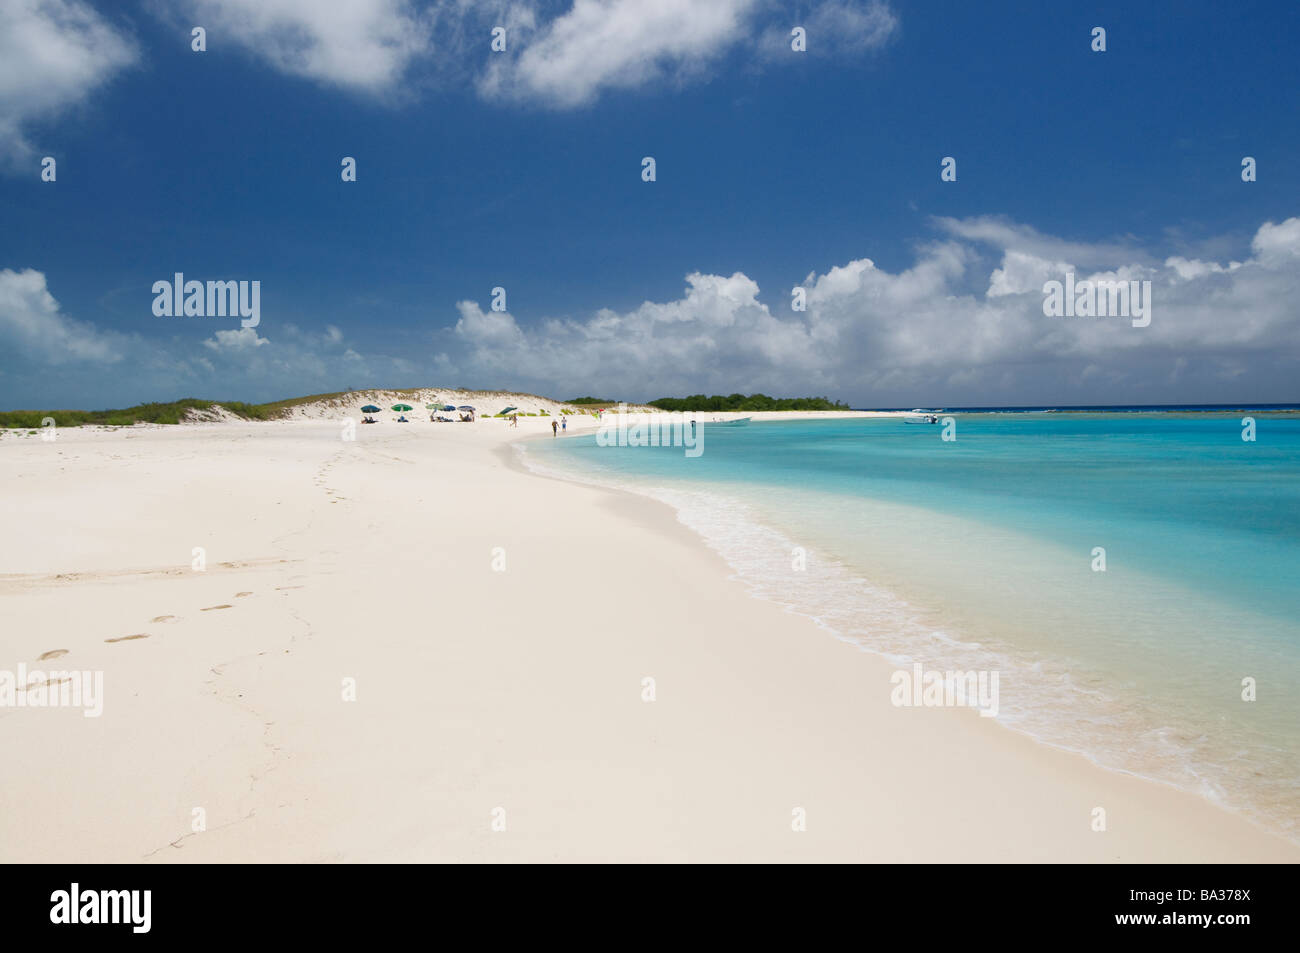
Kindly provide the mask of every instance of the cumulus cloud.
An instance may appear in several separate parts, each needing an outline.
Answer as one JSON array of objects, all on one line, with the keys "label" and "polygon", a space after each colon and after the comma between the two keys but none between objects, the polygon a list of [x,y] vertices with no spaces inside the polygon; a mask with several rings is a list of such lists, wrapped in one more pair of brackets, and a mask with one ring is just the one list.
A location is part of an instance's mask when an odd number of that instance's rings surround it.
[{"label": "cumulus cloud", "polygon": [[1270,222],[1261,226],[1252,242],[1252,250],[1257,258],[1261,261],[1280,266],[1296,266],[1296,260],[1300,255],[1300,218],[1291,218],[1277,225]]},{"label": "cumulus cloud", "polygon": [[461,315],[454,329],[457,336],[471,346],[485,349],[522,341],[522,335],[518,327],[508,312],[483,311],[475,301],[461,301],[456,305]]},{"label": "cumulus cloud", "polygon": [[215,331],[213,337],[204,341],[205,347],[215,351],[242,351],[263,346],[269,343],[267,339],[259,336],[256,329],[241,327],[236,329],[224,329]]},{"label": "cumulus cloud", "polygon": [[1063,274],[1074,270],[1073,266],[1063,261],[1051,261],[1020,250],[1008,249],[1003,256],[1001,266],[991,273],[988,293],[989,297],[1040,291],[1044,283],[1050,280],[1059,280]]},{"label": "cumulus cloud", "polygon": [[1221,273],[1235,270],[1241,266],[1241,262],[1233,261],[1226,267],[1216,262],[1207,262],[1195,259],[1189,259],[1179,256],[1172,256],[1165,260],[1166,267],[1170,268],[1180,279],[1189,280],[1205,276],[1210,274]]},{"label": "cumulus cloud", "polygon": [[[383,97],[430,80],[472,82],[483,96],[565,109],[586,106],[608,91],[683,84],[707,76],[722,58],[738,49],[764,54],[764,60],[789,52],[789,29],[799,24],[808,31],[810,56],[857,57],[879,48],[897,31],[898,18],[884,0],[821,0],[796,22],[773,0],[576,0],[569,7],[537,0],[439,0],[418,6],[411,0],[350,0],[346,3],[325,3],[318,0],[185,0],[185,15],[210,31],[209,44],[236,43],[282,73]],[[490,51],[491,31],[498,26],[506,29],[506,51]]]},{"label": "cumulus cloud", "polygon": [[[39,271],[0,271],[0,401],[13,406],[20,390],[63,387],[73,372],[78,394],[95,385],[116,395],[129,381],[131,401],[190,395],[259,400],[362,386],[458,385],[525,390],[562,396],[583,392],[638,400],[687,393],[761,390],[773,394],[827,394],[864,406],[1048,403],[1141,403],[1275,400],[1293,398],[1300,348],[1300,217],[1261,225],[1242,260],[1225,263],[1160,255],[1125,243],[1078,244],[1014,224],[980,219],[943,221],[938,240],[918,246],[912,266],[891,272],[862,256],[808,275],[799,283],[806,293],[806,311],[792,311],[790,288],[764,290],[747,274],[690,273],[680,297],[542,320],[487,310],[471,300],[456,303],[448,327],[415,346],[403,338],[389,355],[324,321],[312,328],[220,328],[189,340],[113,335],[63,315]],[[1134,327],[1126,317],[1051,318],[1043,315],[1043,281],[1063,279],[1072,270],[1078,280],[1150,280],[1153,311],[1149,327]]]},{"label": "cumulus cloud", "polygon": [[36,149],[29,140],[27,128],[34,122],[51,119],[78,103],[137,58],[134,41],[80,0],[0,0],[0,160],[11,166],[29,159]]},{"label": "cumulus cloud", "polygon": [[606,91],[660,85],[680,86],[706,76],[726,54],[745,48],[769,60],[790,54],[790,30],[802,25],[808,34],[808,52],[813,55],[857,56],[884,46],[897,29],[898,19],[884,0],[823,0],[802,18],[792,18],[781,6],[762,0],[655,0],[577,0],[569,11],[524,32],[524,41],[508,57],[492,56],[478,84],[485,96],[537,102],[560,109],[586,106]]},{"label": "cumulus cloud", "polygon": [[208,30],[209,50],[228,40],[256,54],[274,68],[285,73],[365,93],[385,94],[398,85],[414,60],[431,52],[433,24],[431,14],[417,10],[409,0],[349,0],[345,3],[329,3],[318,0],[188,0],[187,9],[194,22]]},{"label": "cumulus cloud", "polygon": [[10,352],[40,365],[59,365],[72,363],[113,364],[122,358],[121,336],[99,331],[90,324],[74,320],[61,313],[59,304],[47,289],[45,274],[31,269],[20,271],[0,270],[0,340]]},{"label": "cumulus cloud", "polygon": [[290,324],[276,325],[273,341],[255,329],[236,326],[203,329],[201,322],[162,320],[142,331],[129,334],[105,330],[67,315],[47,286],[46,275],[35,269],[14,270],[0,270],[0,407],[89,407],[118,406],[190,396],[258,401],[335,390],[341,387],[420,379],[424,365],[406,355],[362,354],[353,349],[341,328],[326,324],[319,330],[304,330]]},{"label": "cumulus cloud", "polygon": [[759,6],[758,0],[714,0],[708,4],[692,0],[576,0],[570,11],[550,21],[523,45],[518,55],[491,60],[480,87],[486,93],[538,100],[561,108],[587,105],[604,89],[624,89],[665,82],[679,82],[701,72],[747,34],[746,18]]},{"label": "cumulus cloud", "polygon": [[[439,366],[493,386],[523,385],[542,390],[586,390],[644,398],[684,392],[751,390],[785,393],[832,393],[864,403],[883,405],[926,399],[953,402],[1105,402],[1246,399],[1249,395],[1217,389],[1241,381],[1246,367],[1256,396],[1274,400],[1291,394],[1300,345],[1300,218],[1259,227],[1249,259],[1224,265],[1171,258],[1162,263],[1152,252],[1123,243],[1077,243],[1049,236],[1014,222],[974,219],[937,222],[951,238],[920,247],[913,267],[891,274],[864,257],[806,277],[807,311],[793,312],[785,288],[776,294],[775,309],[760,300],[758,285],[745,275],[689,275],[681,299],[646,303],[628,312],[599,311],[584,320],[552,320],[524,328],[508,315],[485,315],[472,303],[462,302],[456,349],[442,352]],[[1063,279],[1069,271],[1079,280],[1152,281],[1152,323],[1136,329],[1127,318],[1050,318],[1043,315],[1043,282]]]},{"label": "cumulus cloud", "polygon": [[[472,83],[483,96],[564,109],[587,106],[608,91],[679,85],[707,76],[723,57],[738,50],[765,54],[763,60],[788,51],[790,17],[770,0],[577,0],[567,10],[535,0],[350,0],[342,4],[315,0],[186,0],[177,6],[152,5],[176,29],[199,25],[208,31],[209,50],[237,46],[279,72],[363,94],[394,99],[427,82]],[[82,0],[0,0],[0,161],[9,166],[30,160],[36,149],[28,132],[33,123],[58,117],[139,58],[133,38]],[[809,55],[858,56],[879,48],[897,31],[898,18],[884,0],[822,0],[799,20],[809,34]],[[507,52],[488,52],[493,27],[507,29]]]},{"label": "cumulus cloud", "polygon": [[418,87],[432,83],[470,83],[489,52],[492,28],[505,27],[512,48],[534,33],[538,17],[536,0],[435,0],[425,3],[414,0],[354,0],[332,3],[321,0],[183,0],[184,21],[173,11],[159,5],[160,13],[179,27],[193,22],[208,29],[210,50],[224,43],[237,46],[276,71],[318,83],[382,99],[402,99]]},{"label": "cumulus cloud", "polygon": [[623,315],[604,308],[587,320],[551,320],[536,328],[522,329],[508,313],[482,312],[474,302],[460,302],[461,317],[454,329],[458,353],[441,353],[437,360],[450,372],[475,376],[508,375],[511,379],[547,382],[552,389],[567,387],[575,379],[646,390],[658,388],[691,386],[691,374],[699,375],[702,363],[737,368],[746,365],[783,367],[787,373],[800,369],[800,352],[807,354],[806,343],[795,328],[782,326],[757,299],[758,285],[739,272],[729,277],[695,273],[688,276],[684,298],[665,303],[647,302]]}]

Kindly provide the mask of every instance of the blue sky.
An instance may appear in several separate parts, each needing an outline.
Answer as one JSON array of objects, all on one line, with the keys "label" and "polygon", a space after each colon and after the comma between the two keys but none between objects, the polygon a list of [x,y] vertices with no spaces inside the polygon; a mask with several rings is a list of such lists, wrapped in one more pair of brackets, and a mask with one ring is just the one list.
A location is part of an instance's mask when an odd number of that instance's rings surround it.
[{"label": "blue sky", "polygon": [[[228,0],[158,3],[0,0],[0,148],[0,408],[121,405],[186,396],[262,400],[355,387],[464,386],[641,399],[698,391],[831,395],[857,405],[1294,401],[1300,343],[1299,6],[1291,3],[1004,3],[715,0],[581,3]],[[1066,272],[1152,281],[1152,323],[1044,317],[1042,282]],[[152,284],[178,270],[188,278],[260,280],[261,324],[242,330],[236,318],[154,316]],[[957,158],[957,182],[940,182],[941,157]],[[808,52],[789,49],[791,27],[808,30]],[[340,181],[341,157],[357,158],[357,182]],[[507,52],[489,50],[494,25],[506,26]],[[1258,181],[1241,181],[1242,156],[1257,158]],[[808,311],[790,309],[794,285],[808,288]],[[493,287],[506,288],[508,312],[489,310]],[[657,159],[657,182],[641,181],[641,157]],[[207,29],[207,52],[189,49],[194,25]],[[41,182],[42,157],[57,160],[57,181]],[[1090,49],[1092,27],[1106,28],[1106,52]]]}]

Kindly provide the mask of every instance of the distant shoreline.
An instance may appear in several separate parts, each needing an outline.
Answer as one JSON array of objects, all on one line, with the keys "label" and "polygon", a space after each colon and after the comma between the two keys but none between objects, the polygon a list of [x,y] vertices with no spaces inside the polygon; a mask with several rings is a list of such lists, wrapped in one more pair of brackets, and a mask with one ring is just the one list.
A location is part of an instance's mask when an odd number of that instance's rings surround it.
[{"label": "distant shoreline", "polygon": [[933,413],[1146,413],[1234,413],[1241,412],[1264,413],[1300,413],[1300,403],[1260,403],[1262,404],[1116,405],[1005,406],[958,406],[931,408],[853,408],[856,412],[902,412],[923,411]]},{"label": "distant shoreline", "polygon": [[[59,427],[93,426],[128,427],[141,423],[167,425],[237,419],[253,422],[289,419],[296,417],[331,418],[358,411],[362,404],[412,400],[419,406],[435,395],[454,404],[475,401],[481,418],[496,416],[507,405],[518,405],[520,416],[595,415],[598,409],[613,413],[622,410],[645,413],[666,413],[664,409],[647,404],[612,403],[608,405],[578,404],[521,392],[432,388],[395,390],[367,390],[315,395],[263,404],[190,398],[164,403],[146,403],[119,410],[33,409],[0,411],[0,430],[39,430],[49,418]],[[754,416],[758,419],[772,419],[772,415],[892,415],[913,413],[1010,414],[1016,413],[1123,414],[1162,413],[1197,414],[1300,414],[1300,403],[1216,404],[952,406],[743,410],[681,410],[686,414]]]}]

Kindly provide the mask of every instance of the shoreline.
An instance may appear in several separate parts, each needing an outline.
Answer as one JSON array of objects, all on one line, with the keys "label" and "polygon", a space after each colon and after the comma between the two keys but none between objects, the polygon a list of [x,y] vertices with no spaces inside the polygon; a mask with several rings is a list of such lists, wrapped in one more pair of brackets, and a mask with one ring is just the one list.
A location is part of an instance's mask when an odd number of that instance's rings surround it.
[{"label": "shoreline", "polygon": [[[1296,862],[1300,849],[1240,816],[1168,786],[1106,769],[960,710],[893,708],[888,698],[889,663],[746,591],[725,562],[660,500],[536,475],[509,465],[517,439],[546,434],[532,424],[367,429],[346,445],[331,420],[59,434],[57,442],[14,441],[0,458],[9,487],[2,516],[27,547],[0,560],[0,596],[14,621],[0,669],[61,649],[57,665],[103,669],[107,704],[102,719],[67,711],[0,711],[0,741],[22,762],[43,767],[14,777],[0,797],[0,859],[12,861],[325,861],[732,860]],[[190,571],[190,549],[207,545],[207,571]],[[340,679],[355,678],[357,701],[340,700]],[[1109,829],[1092,831],[1091,811],[1105,807]],[[792,811],[806,811],[807,830],[792,831]],[[643,702],[644,677],[655,678],[656,700]],[[195,809],[206,809],[206,829],[191,830]],[[505,831],[491,829],[497,807],[509,818]],[[490,564],[498,547],[509,561],[500,573]]]},{"label": "shoreline", "polygon": [[[525,452],[532,438],[515,442],[521,466],[535,475],[613,491],[656,502],[670,511],[676,524],[696,542],[716,554],[731,578],[739,580],[753,599],[761,600],[814,623],[824,634],[888,664],[892,670],[913,665],[915,647],[885,648],[845,633],[834,621],[828,621],[826,609],[804,604],[792,594],[777,594],[764,584],[765,575],[729,550],[727,541],[693,522],[690,507],[680,495],[703,494],[731,506],[739,505],[746,513],[745,519],[773,536],[787,551],[792,544],[788,530],[773,526],[763,515],[755,513],[749,503],[708,482],[673,478],[672,488],[656,486],[653,481],[623,474],[597,476],[556,468]],[[1158,766],[1143,767],[1114,761],[1114,752],[1055,737],[1043,724],[1023,724],[1000,718],[991,718],[992,725],[1046,747],[1082,758],[1100,770],[1138,779],[1189,796],[1243,820],[1260,831],[1300,848],[1300,836],[1270,825],[1262,811],[1255,813],[1245,807],[1218,801],[1193,787],[1202,777],[1189,767],[1190,777],[1179,780],[1159,776]],[[937,611],[934,606],[921,606],[888,590],[882,590],[890,602],[901,602],[923,618]],[[1031,654],[1011,659],[1011,674],[1026,666],[1033,668],[1049,662]],[[1024,653],[1020,648],[990,648],[981,641],[973,647],[1007,663],[1007,650]],[[856,575],[856,571],[840,562],[837,556],[828,557],[835,573]],[[939,671],[963,666],[950,659],[926,664]],[[998,534],[1006,530],[990,526]],[[880,589],[872,582],[870,589]]]}]

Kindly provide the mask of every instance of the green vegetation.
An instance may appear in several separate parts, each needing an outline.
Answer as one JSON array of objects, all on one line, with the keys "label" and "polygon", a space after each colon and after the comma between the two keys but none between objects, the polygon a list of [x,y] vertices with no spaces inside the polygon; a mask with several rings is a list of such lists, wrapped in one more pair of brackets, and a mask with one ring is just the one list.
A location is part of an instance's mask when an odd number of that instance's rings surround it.
[{"label": "green vegetation", "polygon": [[[351,392],[307,396],[261,404],[251,404],[240,401],[216,401],[188,398],[167,403],[146,403],[127,408],[91,411],[75,410],[25,410],[0,412],[0,428],[41,428],[43,419],[51,416],[59,428],[86,425],[130,426],[136,423],[179,424],[191,410],[208,411],[217,405],[239,418],[250,420],[271,420],[283,417],[293,407],[311,403],[349,400],[356,396]],[[849,406],[823,398],[775,399],[762,394],[733,394],[727,397],[698,395],[682,398],[662,398],[650,403],[660,410],[707,411],[826,410],[848,410]],[[582,396],[566,403],[582,406],[611,408],[615,402]],[[546,410],[520,414],[523,416],[551,416]],[[391,392],[405,395],[418,395],[418,390]]]},{"label": "green vegetation", "polygon": [[712,412],[735,411],[755,412],[766,411],[845,411],[852,409],[846,404],[823,397],[789,398],[773,398],[760,393],[747,396],[738,392],[727,396],[692,395],[684,398],[660,398],[649,402],[650,406],[666,411],[695,411]]},{"label": "green vegetation", "polygon": [[275,415],[267,410],[272,405],[253,405],[241,402],[219,402],[189,398],[167,403],[146,403],[129,408],[92,411],[69,410],[18,411],[0,412],[0,428],[40,427],[44,418],[51,417],[59,428],[84,425],[129,426],[138,422],[165,424],[178,424],[189,410],[208,410],[218,403],[229,412],[246,419],[265,420]]},{"label": "green vegetation", "polygon": [[294,398],[262,404],[252,404],[241,401],[217,401],[189,398],[167,403],[150,402],[128,408],[92,411],[76,410],[35,410],[0,412],[0,428],[41,427],[43,418],[52,417],[58,427],[89,425],[118,426],[130,426],[138,422],[162,424],[179,424],[190,410],[207,411],[217,405],[239,418],[250,420],[271,420],[283,417],[290,408],[319,401],[338,400],[350,397],[350,391]]}]

